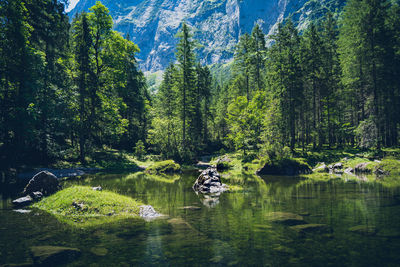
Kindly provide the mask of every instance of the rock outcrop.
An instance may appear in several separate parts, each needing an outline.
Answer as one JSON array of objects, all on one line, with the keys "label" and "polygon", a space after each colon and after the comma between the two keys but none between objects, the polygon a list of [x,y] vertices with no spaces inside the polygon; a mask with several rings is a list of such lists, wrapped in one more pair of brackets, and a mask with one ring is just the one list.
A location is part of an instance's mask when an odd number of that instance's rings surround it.
[{"label": "rock outcrop", "polygon": [[[152,72],[165,69],[170,62],[174,62],[176,45],[178,41],[175,37],[181,26],[182,21],[186,21],[194,30],[194,37],[204,45],[198,49],[198,56],[202,64],[227,63],[233,58],[235,48],[240,36],[245,33],[249,33],[257,22],[265,33],[270,34],[274,32],[279,22],[292,15],[292,19],[299,29],[303,29],[312,21],[318,20],[329,10],[334,11],[343,7],[345,0],[322,0],[318,1],[298,0],[248,0],[244,1],[226,0],[214,0],[210,1],[196,0],[182,0],[178,1],[166,0],[149,1],[143,0],[103,0],[102,3],[109,8],[114,21],[114,29],[124,34],[128,33],[132,39],[139,47],[141,52],[137,55],[143,70]],[[97,0],[79,0],[77,5],[69,13],[71,19],[78,13],[86,11],[95,4]]]},{"label": "rock outcrop", "polygon": [[216,193],[220,193],[228,190],[228,186],[224,184],[222,184],[220,176],[216,169],[211,167],[203,171],[202,172],[196,180],[193,186],[193,189],[197,192],[204,193],[208,193],[212,194]]},{"label": "rock outcrop", "polygon": [[355,173],[371,173],[372,171],[372,169],[368,168],[369,162],[363,162],[365,163],[361,163],[355,166]]}]

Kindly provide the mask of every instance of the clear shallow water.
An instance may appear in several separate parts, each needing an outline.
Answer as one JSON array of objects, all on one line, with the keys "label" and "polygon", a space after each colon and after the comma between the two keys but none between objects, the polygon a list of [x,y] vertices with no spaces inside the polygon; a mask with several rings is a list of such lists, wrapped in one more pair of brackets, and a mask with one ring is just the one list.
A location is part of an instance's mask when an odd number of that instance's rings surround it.
[{"label": "clear shallow water", "polygon": [[[142,266],[153,265],[174,266],[187,265],[244,266],[378,266],[400,266],[400,188],[386,188],[379,184],[346,182],[339,180],[332,180],[328,182],[312,182],[293,177],[239,177],[246,191],[235,193],[224,193],[217,199],[208,199],[198,195],[190,188],[199,173],[193,172],[178,176],[149,176],[141,174],[100,174],[89,176],[84,180],[70,181],[66,184],[100,185],[105,189],[133,197],[147,204],[153,205],[156,210],[168,216],[168,218],[147,222],[137,219],[131,219],[90,229],[81,229],[60,223],[52,216],[36,210],[24,215],[11,210],[9,197],[4,196],[0,206],[0,265],[8,263],[22,263],[30,260],[29,247],[47,245],[75,247],[82,251],[82,255],[74,261],[68,262],[67,266]],[[309,224],[327,224],[325,231],[298,233],[286,225],[270,222],[268,215],[274,212],[287,212],[303,215],[303,219]],[[360,225],[368,226],[372,231],[368,234],[353,232],[348,229]],[[185,206],[198,206],[198,210],[181,209]]]}]

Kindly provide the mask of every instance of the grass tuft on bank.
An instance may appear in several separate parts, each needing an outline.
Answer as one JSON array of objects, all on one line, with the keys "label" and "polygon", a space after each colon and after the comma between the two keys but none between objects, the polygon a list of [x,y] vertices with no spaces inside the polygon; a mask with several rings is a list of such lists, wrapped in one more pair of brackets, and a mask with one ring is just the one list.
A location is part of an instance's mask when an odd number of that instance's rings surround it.
[{"label": "grass tuft on bank", "polygon": [[34,204],[33,207],[43,210],[55,216],[61,221],[72,225],[85,227],[97,225],[110,222],[121,219],[139,216],[139,207],[141,203],[129,197],[105,190],[101,191],[94,191],[91,187],[85,186],[73,186],[62,190],[50,196],[45,198],[39,202]]}]

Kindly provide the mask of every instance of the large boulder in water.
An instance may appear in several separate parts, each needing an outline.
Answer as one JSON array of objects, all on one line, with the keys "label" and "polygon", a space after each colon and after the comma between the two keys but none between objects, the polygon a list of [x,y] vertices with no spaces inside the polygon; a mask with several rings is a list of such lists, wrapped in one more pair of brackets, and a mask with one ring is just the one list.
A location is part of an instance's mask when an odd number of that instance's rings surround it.
[{"label": "large boulder in water", "polygon": [[226,191],[228,189],[227,185],[221,183],[220,175],[217,171],[216,169],[211,167],[203,171],[202,172],[196,180],[193,186],[193,188],[196,192],[205,193],[218,193]]},{"label": "large boulder in water", "polygon": [[47,171],[42,171],[38,173],[29,181],[29,182],[26,186],[23,192],[23,194],[30,194],[34,192],[42,192],[44,196],[45,195],[49,195],[54,193],[59,190],[59,182],[56,176],[53,174]]}]

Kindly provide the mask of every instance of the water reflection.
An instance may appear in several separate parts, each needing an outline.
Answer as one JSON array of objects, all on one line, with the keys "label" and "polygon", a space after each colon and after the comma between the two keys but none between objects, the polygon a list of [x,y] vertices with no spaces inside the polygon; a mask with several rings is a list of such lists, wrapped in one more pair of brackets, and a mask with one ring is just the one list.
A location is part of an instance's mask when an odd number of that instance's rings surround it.
[{"label": "water reflection", "polygon": [[[359,181],[338,179],[315,181],[292,177],[266,177],[248,176],[226,177],[224,183],[237,183],[245,189],[236,193],[226,192],[216,197],[197,195],[191,188],[198,172],[190,172],[177,176],[150,176],[142,173],[130,174],[100,174],[66,182],[66,186],[71,184],[100,185],[105,189],[136,198],[145,203],[151,205],[159,212],[170,217],[149,223],[134,219],[126,220],[92,229],[72,228],[59,222],[52,216],[35,212],[20,214],[7,210],[9,202],[3,200],[0,212],[0,264],[21,262],[30,259],[29,245],[61,245],[81,248],[82,256],[71,263],[72,267],[94,264],[108,266],[118,263],[128,265],[296,265],[308,266],[339,265],[369,266],[381,264],[394,266],[400,262],[400,197],[399,187],[386,187],[379,183],[364,183]],[[322,231],[300,233],[287,225],[270,220],[270,214],[276,212],[290,214],[310,225],[325,225]],[[99,251],[106,255],[96,255]]]}]

